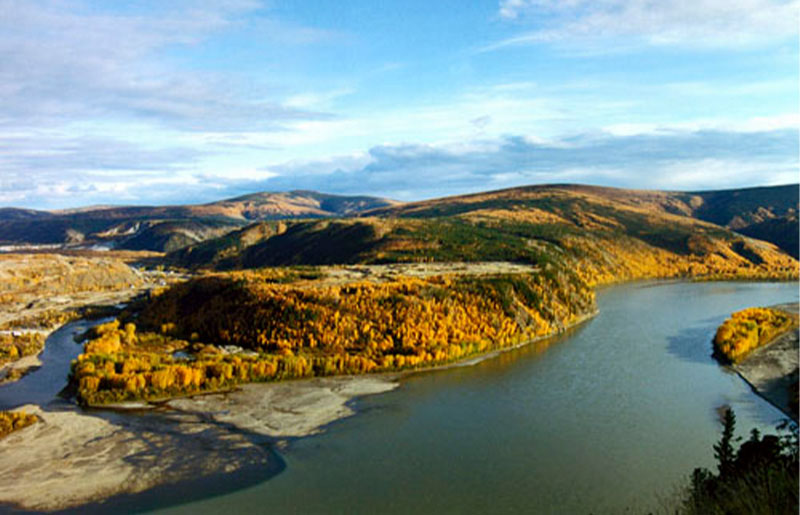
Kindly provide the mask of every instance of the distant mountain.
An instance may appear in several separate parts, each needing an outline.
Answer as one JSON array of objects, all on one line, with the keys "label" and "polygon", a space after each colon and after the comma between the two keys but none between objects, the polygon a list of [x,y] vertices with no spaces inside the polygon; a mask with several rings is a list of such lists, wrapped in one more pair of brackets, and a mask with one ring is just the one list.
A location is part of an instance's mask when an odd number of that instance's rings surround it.
[{"label": "distant mountain", "polygon": [[25,209],[11,208],[0,208],[0,221],[25,220],[50,217],[51,214],[47,212]]},{"label": "distant mountain", "polygon": [[12,245],[60,244],[71,246],[87,246],[100,245],[119,249],[171,251],[238,229],[254,221],[299,218],[320,218],[349,216],[371,209],[395,205],[396,201],[366,196],[340,196],[307,191],[276,193],[258,193],[201,205],[169,206],[130,206],[118,207],[100,206],[51,212],[9,208],[0,209],[0,244]]},{"label": "distant mountain", "polygon": [[[723,213],[727,206],[714,192],[688,193],[628,190],[575,185],[541,185],[431,200],[372,209],[355,218],[308,221],[262,222],[169,254],[166,258],[175,265],[196,268],[232,269],[268,266],[443,261],[511,261],[567,267],[582,274],[587,281],[601,283],[623,278],[710,275],[750,276],[797,275],[797,261],[770,243],[753,239],[695,216],[705,205],[706,215]],[[750,201],[731,211],[742,217],[754,205]],[[789,212],[792,208],[771,206],[774,213]]]},{"label": "distant mountain", "polygon": [[724,226],[746,235],[774,243],[792,256],[798,258],[799,235],[798,214],[800,189],[797,184],[783,186],[751,188],[746,189],[699,192],[691,194],[704,200],[693,212],[693,216]]}]

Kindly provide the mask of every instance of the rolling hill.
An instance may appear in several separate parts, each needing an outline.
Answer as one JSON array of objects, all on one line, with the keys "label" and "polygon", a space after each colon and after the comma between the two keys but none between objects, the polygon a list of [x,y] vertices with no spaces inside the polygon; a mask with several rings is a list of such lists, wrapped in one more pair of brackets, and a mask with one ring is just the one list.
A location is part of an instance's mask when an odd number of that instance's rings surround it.
[{"label": "rolling hill", "polygon": [[426,217],[456,214],[461,211],[490,207],[498,202],[503,203],[522,202],[546,191],[556,189],[570,192],[575,195],[584,195],[603,198],[620,206],[643,209],[656,213],[679,215],[694,218],[722,226],[752,237],[774,243],[794,257],[798,258],[798,209],[800,201],[800,188],[796,184],[790,185],[696,192],[678,192],[630,190],[579,185],[552,185],[515,188],[489,193],[439,199],[374,210],[369,215]]},{"label": "rolling hill", "polygon": [[[797,186],[775,188],[782,204],[757,205],[756,201],[741,202],[741,208],[729,208],[720,192],[684,193],[627,190],[575,185],[547,185],[526,187],[384,207],[368,211],[355,218],[258,224],[169,254],[167,260],[176,265],[192,268],[237,269],[267,266],[446,261],[511,261],[542,265],[550,263],[568,267],[593,284],[640,277],[713,276],[797,276],[797,261],[773,244],[748,237],[701,218],[696,213],[744,219],[746,213],[769,209],[778,216],[795,211],[786,192]],[[727,193],[727,198],[755,197],[753,190],[739,190],[740,194]]]},{"label": "rolling hill", "polygon": [[[121,319],[99,327],[73,368],[73,383],[81,403],[91,405],[165,398],[229,389],[244,382],[417,369],[454,362],[561,332],[596,313],[594,286],[640,278],[757,279],[798,279],[798,261],[771,243],[754,239],[694,216],[707,201],[700,195],[563,185],[518,188],[381,208],[346,218],[264,221],[168,254],[167,261],[186,268],[216,270],[152,292]],[[222,345],[246,350],[235,354],[217,350]],[[175,350],[191,353],[191,359],[175,358]],[[723,212],[726,203],[720,201],[715,212]],[[736,210],[737,215],[753,208],[749,205]]]},{"label": "rolling hill", "polygon": [[258,220],[275,220],[293,218],[321,218],[353,215],[365,210],[394,205],[395,201],[365,196],[339,196],[306,191],[295,191],[280,193],[258,193],[201,205],[171,206],[142,206],[112,207],[106,206],[49,212],[10,208],[0,209],[0,245],[14,245],[61,244],[71,246],[89,246],[98,245],[114,248],[134,250],[172,251],[182,247],[224,234]]}]

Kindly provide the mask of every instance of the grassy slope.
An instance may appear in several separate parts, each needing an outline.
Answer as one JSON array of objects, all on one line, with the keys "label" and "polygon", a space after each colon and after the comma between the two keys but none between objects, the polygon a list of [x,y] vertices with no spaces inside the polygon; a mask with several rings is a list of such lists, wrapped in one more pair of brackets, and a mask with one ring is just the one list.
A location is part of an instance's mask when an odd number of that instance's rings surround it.
[{"label": "grassy slope", "polygon": [[287,223],[285,230],[275,231],[265,226],[252,226],[239,234],[262,234],[244,241],[236,234],[207,242],[168,257],[180,266],[231,269],[302,264],[328,264],[445,261],[513,261],[537,264],[549,263],[576,268],[590,284],[632,278],[694,275],[767,276],[797,276],[797,262],[770,244],[746,238],[727,229],[689,216],[702,201],[677,198],[677,194],[579,186],[537,186],[427,201],[371,211],[365,218],[297,222]]}]

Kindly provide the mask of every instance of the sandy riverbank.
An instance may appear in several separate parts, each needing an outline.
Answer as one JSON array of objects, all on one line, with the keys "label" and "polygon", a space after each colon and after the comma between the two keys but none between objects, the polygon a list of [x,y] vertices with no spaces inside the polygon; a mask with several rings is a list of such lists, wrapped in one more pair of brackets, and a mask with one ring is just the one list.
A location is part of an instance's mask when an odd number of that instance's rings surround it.
[{"label": "sandy riverbank", "polygon": [[[245,384],[231,392],[200,395],[158,403],[155,409],[121,412],[83,411],[73,406],[62,405],[61,409],[43,409],[33,405],[21,408],[40,416],[41,422],[0,441],[0,501],[27,509],[52,510],[74,507],[120,494],[133,494],[154,487],[237,470],[254,465],[270,466],[267,443],[314,434],[332,422],[356,414],[349,402],[358,397],[390,391],[399,386],[398,377],[432,369],[424,368],[401,373],[327,377],[282,382]],[[467,366],[545,338],[538,338],[513,347],[498,350],[437,368]],[[575,321],[570,327],[578,325],[596,314],[591,313]]]},{"label": "sandy riverbank", "polygon": [[316,379],[278,383],[244,385],[239,391],[171,401],[157,412],[144,414],[120,414],[83,411],[73,406],[57,404],[46,408],[30,405],[21,408],[40,417],[40,422],[0,440],[0,501],[26,509],[46,511],[74,507],[120,494],[137,493],[156,486],[225,473],[256,465],[269,466],[270,452],[266,443],[274,439],[304,436],[318,431],[325,425],[354,413],[347,403],[355,397],[388,391],[399,384],[388,376],[362,376]]},{"label": "sandy riverbank", "polygon": [[[758,394],[789,416],[797,423],[799,415],[791,410],[789,400],[790,388],[796,387],[800,357],[799,333],[796,328],[779,335],[770,343],[755,350],[742,361],[732,367],[754,390]],[[797,316],[800,307],[799,303],[793,303],[771,306]]]}]

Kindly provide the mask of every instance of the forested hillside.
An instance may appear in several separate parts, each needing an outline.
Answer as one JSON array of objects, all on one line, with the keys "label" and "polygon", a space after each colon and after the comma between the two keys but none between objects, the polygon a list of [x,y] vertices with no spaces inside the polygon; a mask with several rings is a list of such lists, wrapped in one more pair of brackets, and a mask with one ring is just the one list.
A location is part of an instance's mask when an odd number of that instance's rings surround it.
[{"label": "forested hillside", "polygon": [[[167,255],[169,264],[213,273],[155,293],[136,310],[95,332],[73,370],[73,382],[83,403],[93,404],[167,397],[228,388],[242,382],[336,374],[399,370],[442,364],[558,332],[595,311],[593,286],[632,279],[675,277],[710,279],[797,279],[799,262],[775,246],[692,216],[706,201],[692,194],[632,191],[579,186],[541,186],[433,200],[369,211],[365,216],[318,220],[261,222]],[[413,264],[443,271],[437,275],[410,276]],[[389,267],[374,267],[380,273],[357,275],[375,264],[392,264],[397,274],[386,273]],[[315,268],[315,265],[359,264],[348,277],[341,266]],[[519,264],[515,273],[500,273],[500,262]]]},{"label": "forested hillside", "polygon": [[[446,363],[556,333],[594,311],[594,294],[575,274],[550,267],[527,274],[472,276],[449,275],[426,278],[402,278],[381,282],[360,281],[340,284],[303,280],[279,270],[206,277],[171,287],[148,302],[133,323],[113,322],[97,329],[73,368],[73,380],[82,403],[95,404],[140,399],[153,399],[227,388],[242,382],[329,375],[401,370]],[[234,344],[239,350],[230,354],[219,347]],[[192,357],[175,357],[176,350],[182,350]]]}]

